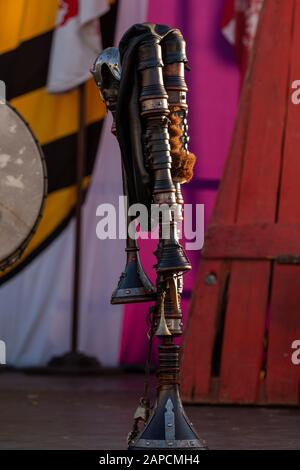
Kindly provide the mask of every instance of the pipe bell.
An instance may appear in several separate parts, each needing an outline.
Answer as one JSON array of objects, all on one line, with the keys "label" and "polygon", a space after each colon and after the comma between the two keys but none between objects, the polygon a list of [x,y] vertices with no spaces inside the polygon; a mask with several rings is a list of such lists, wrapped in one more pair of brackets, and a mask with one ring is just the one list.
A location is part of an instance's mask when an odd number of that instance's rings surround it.
[{"label": "pipe bell", "polygon": [[142,266],[140,261],[139,250],[136,246],[135,248],[126,248],[127,258],[125,269],[120,277],[118,285],[112,294],[111,300],[111,304],[122,304],[152,301],[156,299],[156,290],[149,279]]},{"label": "pipe bell", "polygon": [[148,421],[145,426],[139,434],[129,442],[129,450],[162,449],[188,449],[207,450],[205,442],[199,438],[191,423],[184,412],[182,403],[180,397],[178,387],[163,386],[159,391],[156,404]]}]

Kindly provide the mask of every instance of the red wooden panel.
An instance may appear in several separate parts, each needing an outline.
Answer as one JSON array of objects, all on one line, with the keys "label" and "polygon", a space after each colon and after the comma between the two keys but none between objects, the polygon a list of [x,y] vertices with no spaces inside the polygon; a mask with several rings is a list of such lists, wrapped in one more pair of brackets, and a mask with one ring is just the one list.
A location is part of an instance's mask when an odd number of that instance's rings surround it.
[{"label": "red wooden panel", "polygon": [[[208,396],[211,382],[211,366],[218,310],[218,306],[221,300],[226,275],[227,265],[220,261],[201,260],[189,313],[185,337],[182,364],[181,390],[184,398],[188,400],[193,399],[197,400],[201,397]],[[234,221],[239,191],[239,184],[243,161],[247,117],[249,109],[250,93],[250,82],[246,81],[242,91],[237,121],[231,146],[216,204],[212,218],[217,223],[230,223]],[[205,280],[206,275],[213,272],[217,274],[217,283],[213,285],[206,285]]]},{"label": "red wooden panel", "polygon": [[[237,223],[275,222],[277,192],[280,174],[281,150],[286,104],[291,24],[293,8],[293,1],[282,2],[268,1],[264,5],[261,22],[258,33],[253,64],[251,109],[250,109],[244,166],[241,184]],[[232,264],[229,292],[229,302],[226,314],[220,381],[220,400],[234,402],[255,402],[258,397],[258,387],[263,351],[263,344],[270,272],[270,263],[266,261],[241,262],[237,261]]]},{"label": "red wooden panel", "polygon": [[[274,266],[271,308],[267,374],[267,397],[270,402],[289,403],[295,403],[299,402],[300,378],[300,367],[291,363],[291,345],[294,339],[300,339],[300,266]],[[288,104],[282,174],[278,220],[278,224],[289,223],[297,224],[300,220],[299,192],[300,170],[300,108],[291,103],[289,89],[287,91],[287,98]],[[300,38],[300,3],[295,0],[294,24],[290,57],[291,63],[289,82],[300,78],[299,44]]]},{"label": "red wooden panel", "polygon": [[247,224],[239,225],[235,224],[227,225],[211,225],[208,229],[205,239],[205,243],[202,256],[213,259],[265,259],[276,259],[280,256],[285,255],[296,255],[300,257],[300,224],[254,223],[256,224]]}]

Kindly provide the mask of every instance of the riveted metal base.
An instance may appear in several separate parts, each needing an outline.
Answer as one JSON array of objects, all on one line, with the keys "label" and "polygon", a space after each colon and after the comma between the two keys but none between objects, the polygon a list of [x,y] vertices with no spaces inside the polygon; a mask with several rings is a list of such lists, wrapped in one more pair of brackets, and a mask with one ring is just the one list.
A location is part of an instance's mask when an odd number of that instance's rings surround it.
[{"label": "riveted metal base", "polygon": [[[125,269],[121,276],[117,287],[112,294],[111,300],[111,304],[123,304],[141,302],[147,302],[156,300],[156,291],[141,265],[137,246],[132,248],[126,248],[127,254],[127,261]],[[132,244],[132,241],[128,242]]]},{"label": "riveted metal base", "polygon": [[147,302],[152,301],[156,299],[156,292],[150,290],[146,291],[144,287],[139,287],[137,288],[132,287],[128,288],[117,288],[113,293],[111,299],[111,304],[115,305],[116,304],[125,304],[130,303]]},{"label": "riveted metal base", "polygon": [[205,442],[199,438],[192,425],[185,413],[183,407],[180,397],[177,385],[163,385],[159,390],[156,404],[149,419],[144,428],[137,437],[132,440],[129,444],[129,450],[156,449],[192,449],[203,450],[207,449]]}]

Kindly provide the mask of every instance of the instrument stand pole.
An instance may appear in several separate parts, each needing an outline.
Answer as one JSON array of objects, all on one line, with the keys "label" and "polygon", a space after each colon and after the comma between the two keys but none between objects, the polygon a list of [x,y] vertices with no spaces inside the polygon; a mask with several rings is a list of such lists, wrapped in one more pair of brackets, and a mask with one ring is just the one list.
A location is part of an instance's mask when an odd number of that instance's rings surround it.
[{"label": "instrument stand pole", "polygon": [[85,83],[79,85],[79,127],[77,145],[77,160],[76,164],[77,170],[77,192],[76,215],[75,238],[74,261],[73,296],[72,308],[71,341],[71,351],[51,359],[48,364],[49,373],[65,374],[78,375],[76,374],[93,375],[102,372],[102,368],[100,363],[96,357],[86,355],[78,350],[78,344],[80,301],[81,254],[82,238],[82,209],[84,192],[83,187],[86,159],[86,141],[85,118]]},{"label": "instrument stand pole", "polygon": [[[158,346],[158,368],[157,372],[158,384],[156,401],[151,413],[147,420],[143,429],[139,432],[134,432],[129,435],[129,450],[162,449],[192,449],[203,450],[207,449],[205,441],[199,438],[192,424],[189,420],[184,411],[181,399],[179,384],[181,347],[174,342],[175,337],[183,334],[180,327],[177,334],[173,334],[168,330],[168,326],[175,325],[174,318],[174,307],[168,292],[165,298],[166,308],[159,306],[160,300],[155,308],[156,316],[156,334],[161,342]],[[161,326],[162,315],[166,322],[165,327]],[[181,312],[178,318],[181,324]]]}]

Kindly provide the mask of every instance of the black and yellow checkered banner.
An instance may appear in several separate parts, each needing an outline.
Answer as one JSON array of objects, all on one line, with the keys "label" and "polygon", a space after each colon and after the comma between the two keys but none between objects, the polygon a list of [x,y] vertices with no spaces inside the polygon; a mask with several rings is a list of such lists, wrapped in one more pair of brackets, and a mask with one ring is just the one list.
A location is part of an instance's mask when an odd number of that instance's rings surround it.
[{"label": "black and yellow checkered banner", "polygon": [[[48,175],[48,196],[46,200],[43,216],[37,230],[18,263],[3,273],[0,282],[2,283],[21,270],[57,236],[58,236],[71,218],[76,201],[76,163],[79,102],[77,89],[58,95],[48,94],[46,87],[51,46],[58,4],[58,0],[0,0],[0,79],[5,82],[7,99],[29,124],[42,147],[45,157]],[[94,164],[105,110],[93,81],[89,80],[86,85],[86,126],[87,156],[85,180],[85,186],[88,187]],[[111,8],[100,20],[103,47],[112,46],[116,20],[117,2],[111,1]]]}]

